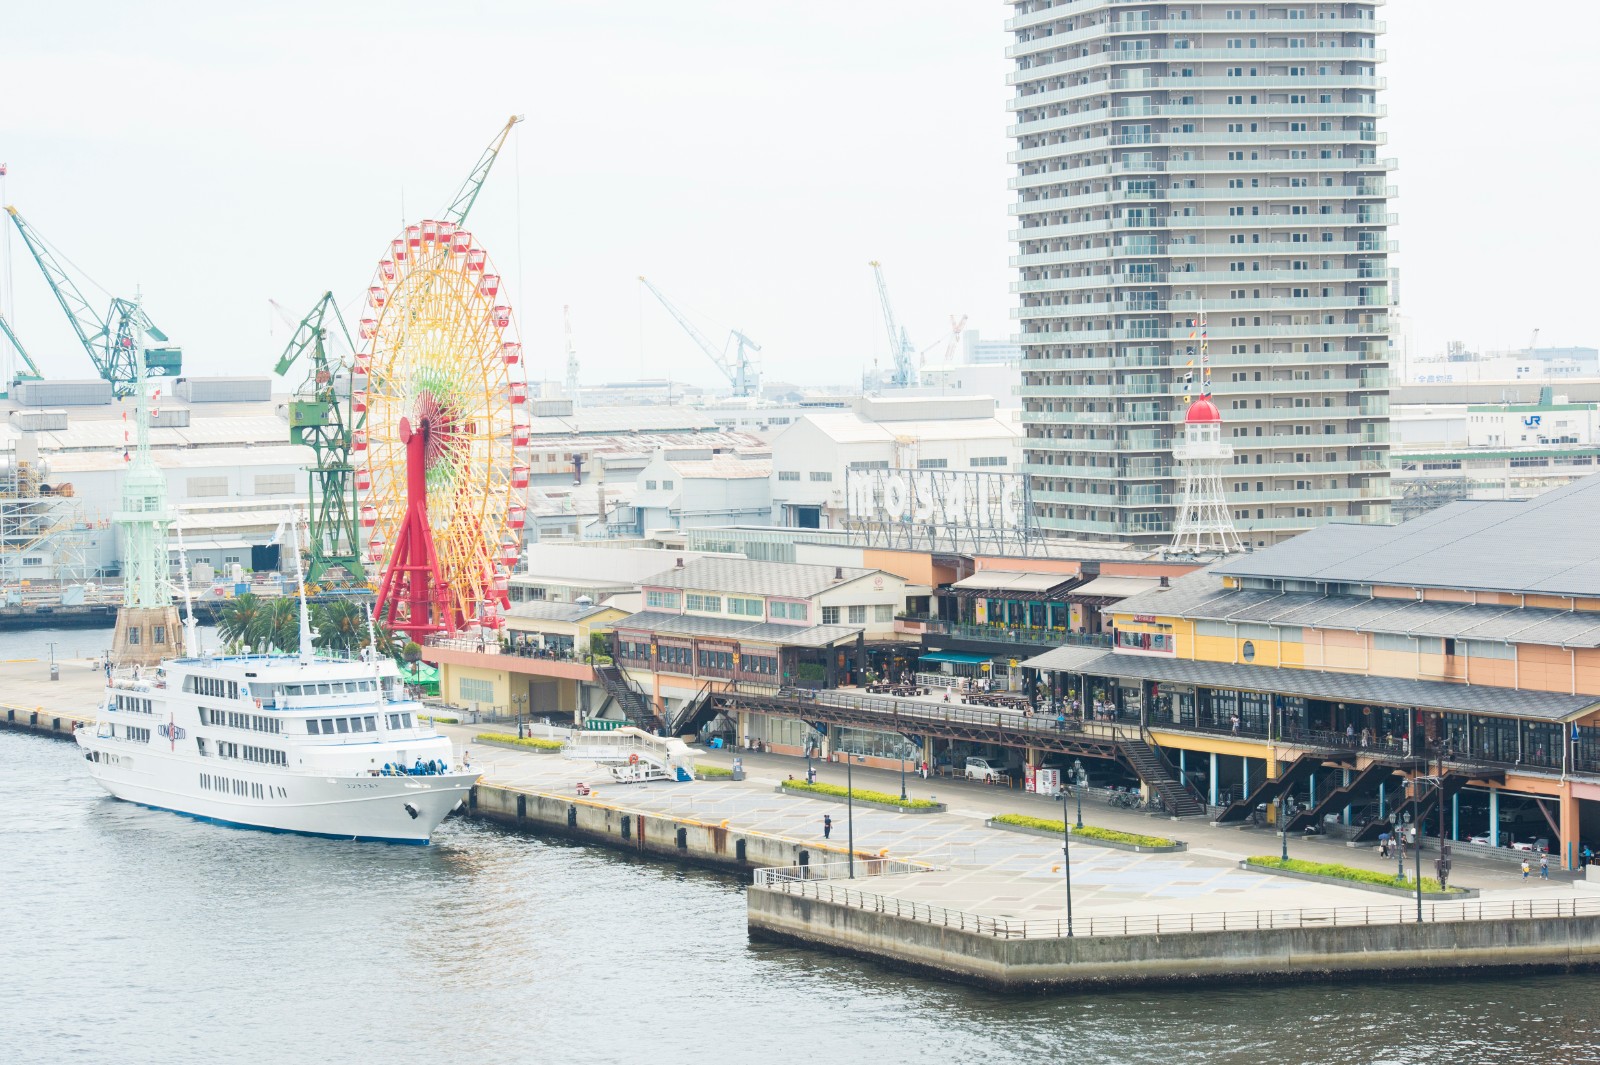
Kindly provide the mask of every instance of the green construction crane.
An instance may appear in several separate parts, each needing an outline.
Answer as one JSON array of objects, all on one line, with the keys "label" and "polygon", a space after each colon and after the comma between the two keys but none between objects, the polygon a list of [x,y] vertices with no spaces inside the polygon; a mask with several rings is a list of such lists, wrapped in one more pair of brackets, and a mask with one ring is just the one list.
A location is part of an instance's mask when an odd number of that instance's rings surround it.
[{"label": "green construction crane", "polygon": [[[15,373],[11,384],[21,381],[30,380],[42,380],[41,375],[8,321],[0,314],[0,332],[3,332],[27,368],[26,372],[21,370]],[[0,391],[0,399],[8,393]]]},{"label": "green construction crane", "polygon": [[463,225],[504,143],[514,126],[525,120],[523,115],[515,115],[510,117],[502,129],[486,149],[471,173],[452,199],[450,204],[439,219],[452,222],[458,226]]},{"label": "green construction crane", "polygon": [[[141,328],[148,337],[164,342],[169,338],[158,329],[135,301],[113,297],[106,315],[98,315],[67,272],[57,261],[42,238],[13,206],[6,206],[6,210],[39,266],[100,376],[112,384],[118,398],[132,395],[137,381],[143,376],[138,360],[137,334]],[[171,378],[181,373],[181,349],[175,346],[146,348],[146,364],[152,371]]]},{"label": "green construction crane", "polygon": [[[283,377],[304,353],[310,356],[309,374],[289,407],[290,441],[313,448],[316,459],[310,470],[309,544],[310,564],[306,579],[311,583],[364,583],[365,573],[359,554],[354,469],[349,457],[352,433],[364,425],[365,413],[357,415],[349,403],[350,381],[340,379],[349,369],[327,353],[328,330],[336,323],[348,351],[356,350],[332,293],[324,293],[311,312],[300,322],[278,362],[274,372]],[[331,572],[342,568],[342,577]]]}]

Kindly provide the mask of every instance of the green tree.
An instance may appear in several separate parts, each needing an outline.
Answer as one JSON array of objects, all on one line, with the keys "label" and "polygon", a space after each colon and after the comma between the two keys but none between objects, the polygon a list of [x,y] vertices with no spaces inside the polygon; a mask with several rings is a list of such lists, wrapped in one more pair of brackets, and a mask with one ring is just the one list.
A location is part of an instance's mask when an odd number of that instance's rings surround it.
[{"label": "green tree", "polygon": [[312,620],[316,633],[316,646],[320,649],[348,655],[358,654],[369,643],[368,617],[365,607],[357,602],[341,600],[313,606]]},{"label": "green tree", "polygon": [[422,660],[422,647],[414,641],[405,643],[402,653],[403,660],[412,667],[413,676],[415,677],[417,664]]},{"label": "green tree", "polygon": [[266,606],[265,602],[253,593],[244,593],[229,600],[223,605],[218,622],[218,630],[224,641],[231,645],[252,645],[254,632],[260,624],[259,619]]}]

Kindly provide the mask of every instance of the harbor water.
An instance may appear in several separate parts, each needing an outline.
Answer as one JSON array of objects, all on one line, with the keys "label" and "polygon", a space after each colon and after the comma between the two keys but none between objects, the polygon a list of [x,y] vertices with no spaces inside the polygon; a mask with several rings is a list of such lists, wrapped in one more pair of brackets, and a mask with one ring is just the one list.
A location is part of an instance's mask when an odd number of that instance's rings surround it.
[{"label": "harbor water", "polygon": [[[748,943],[741,885],[736,879],[516,834],[459,817],[445,822],[431,848],[367,845],[225,829],[111,800],[88,779],[73,745],[0,731],[0,936],[7,978],[0,990],[0,1059],[9,1062],[257,1062],[287,1065],[433,1059],[499,1062],[702,1064],[723,1061],[807,1060],[833,1062],[1452,1063],[1600,1061],[1600,1002],[1590,976],[1018,997],[974,991],[820,953]],[[48,638],[93,649],[99,635],[33,633],[0,636],[0,657],[20,657]]]}]

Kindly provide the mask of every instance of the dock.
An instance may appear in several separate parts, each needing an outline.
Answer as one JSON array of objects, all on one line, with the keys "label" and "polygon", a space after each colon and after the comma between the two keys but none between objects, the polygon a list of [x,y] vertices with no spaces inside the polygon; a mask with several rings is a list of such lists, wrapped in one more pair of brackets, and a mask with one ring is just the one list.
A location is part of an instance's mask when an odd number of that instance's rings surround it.
[{"label": "dock", "polygon": [[69,740],[75,727],[94,722],[96,706],[104,689],[105,677],[101,664],[97,659],[72,658],[55,660],[56,680],[51,679],[52,664],[44,659],[13,660],[0,662],[0,726]]}]

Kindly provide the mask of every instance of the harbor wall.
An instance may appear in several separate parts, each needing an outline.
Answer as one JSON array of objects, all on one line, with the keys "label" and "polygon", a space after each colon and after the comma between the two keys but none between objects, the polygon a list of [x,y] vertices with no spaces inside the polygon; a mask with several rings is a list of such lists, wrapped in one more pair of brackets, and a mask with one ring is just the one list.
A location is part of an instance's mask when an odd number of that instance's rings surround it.
[{"label": "harbor wall", "polygon": [[1600,967],[1600,916],[1528,918],[1099,937],[1007,939],[760,887],[747,890],[747,918],[750,938],[843,952],[924,974],[1001,990],[1086,989],[1214,983],[1272,983],[1381,977],[1402,978],[1444,973],[1551,970],[1568,971]]},{"label": "harbor wall", "polygon": [[21,707],[10,705],[0,705],[0,727],[46,735],[61,739],[72,740],[74,728],[82,724],[92,724],[92,716],[38,707]]},{"label": "harbor wall", "polygon": [[[469,814],[522,830],[554,834],[661,859],[687,861],[726,870],[743,871],[766,867],[785,867],[847,860],[849,848],[730,828],[726,822],[710,823],[686,817],[667,817],[651,811],[641,811],[598,797],[573,797],[479,783],[469,797]],[[857,849],[857,859],[878,857]]]}]

